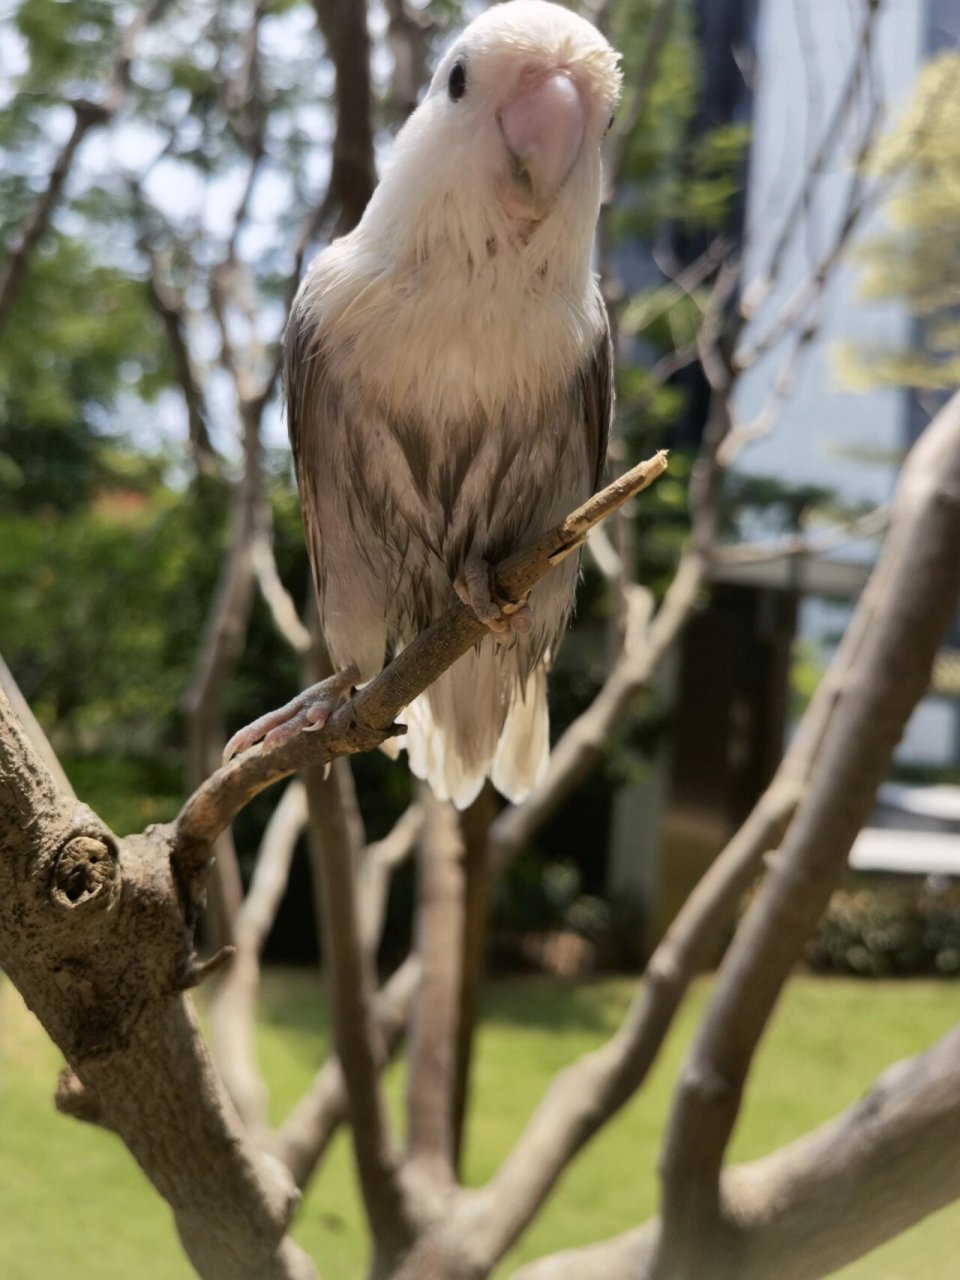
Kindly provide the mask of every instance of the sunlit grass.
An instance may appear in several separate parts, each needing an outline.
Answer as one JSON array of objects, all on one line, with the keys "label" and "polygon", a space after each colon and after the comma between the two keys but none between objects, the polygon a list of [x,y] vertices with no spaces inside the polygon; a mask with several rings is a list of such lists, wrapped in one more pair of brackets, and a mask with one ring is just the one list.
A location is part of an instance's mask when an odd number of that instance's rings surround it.
[{"label": "sunlit grass", "polygon": [[[6,1280],[44,1280],[66,1274],[81,1280],[189,1280],[167,1210],[115,1137],[58,1116],[50,1103],[59,1056],[5,980],[0,987],[2,1058],[0,1082],[0,1275]],[[748,1103],[732,1147],[735,1160],[762,1154],[831,1115],[861,1094],[887,1062],[923,1049],[956,1019],[956,987],[949,983],[878,984],[799,978],[789,988],[751,1078]],[[572,984],[544,978],[492,982],[487,994],[475,1076],[476,1106],[468,1137],[467,1178],[474,1182],[487,1178],[509,1148],[554,1071],[614,1030],[629,1001],[633,984],[624,979]],[[573,1166],[543,1215],[497,1274],[501,1279],[521,1260],[623,1231],[656,1210],[656,1157],[674,1076],[708,989],[700,983],[684,1009],[646,1088]],[[272,1084],[275,1120],[280,1118],[308,1083],[329,1039],[326,1019],[312,974],[288,971],[268,973],[259,1042],[263,1068]],[[348,1146],[341,1136],[311,1188],[297,1224],[296,1236],[318,1261],[326,1280],[353,1280],[363,1275],[365,1243]],[[955,1280],[960,1206],[948,1209],[841,1274],[845,1280],[914,1280],[919,1265],[926,1280]],[[390,1097],[399,1116],[403,1086],[401,1067],[390,1072]]]}]

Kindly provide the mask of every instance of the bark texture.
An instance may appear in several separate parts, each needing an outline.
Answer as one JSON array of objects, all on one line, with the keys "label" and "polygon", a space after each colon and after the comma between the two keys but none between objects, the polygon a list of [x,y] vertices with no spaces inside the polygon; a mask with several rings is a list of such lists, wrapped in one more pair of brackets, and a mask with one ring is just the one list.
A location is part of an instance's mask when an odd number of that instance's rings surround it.
[{"label": "bark texture", "polygon": [[284,1234],[299,1195],[283,1166],[251,1145],[212,1065],[185,992],[198,978],[187,905],[170,860],[171,828],[162,825],[120,842],[87,807],[62,794],[25,735],[6,698],[0,693],[0,964],[64,1054],[93,1114],[106,1117],[174,1212],[177,1229],[190,1260],[204,1280],[307,1280],[316,1274],[312,1263]]}]

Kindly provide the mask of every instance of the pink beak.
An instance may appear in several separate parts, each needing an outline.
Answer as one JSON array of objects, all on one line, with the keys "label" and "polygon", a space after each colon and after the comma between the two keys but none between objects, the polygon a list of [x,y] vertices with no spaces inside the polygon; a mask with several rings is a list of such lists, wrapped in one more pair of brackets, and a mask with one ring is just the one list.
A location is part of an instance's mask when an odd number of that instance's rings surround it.
[{"label": "pink beak", "polygon": [[546,214],[574,164],[582,143],[585,125],[585,108],[578,89],[567,74],[557,71],[520,92],[502,111],[499,118],[501,129],[511,154],[513,169],[505,200],[509,212],[517,216],[538,220]]}]

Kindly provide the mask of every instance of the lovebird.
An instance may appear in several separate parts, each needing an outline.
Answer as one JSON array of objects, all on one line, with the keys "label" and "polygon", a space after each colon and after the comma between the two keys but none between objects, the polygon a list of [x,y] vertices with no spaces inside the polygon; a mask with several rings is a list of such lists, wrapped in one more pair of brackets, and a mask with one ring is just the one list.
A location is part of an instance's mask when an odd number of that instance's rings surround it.
[{"label": "lovebird", "polygon": [[612,358],[608,320],[590,264],[601,197],[601,146],[620,92],[619,56],[591,23],[547,0],[510,0],[487,9],[448,48],[422,101],[400,130],[378,185],[357,227],[322,251],[309,267],[291,309],[284,337],[284,396],[324,643],[340,673],[234,736],[227,757],[263,737],[267,747],[324,722],[346,689],[375,677],[386,661],[460,598],[485,624],[489,633],[408,707],[405,744],[412,772],[461,809],[473,802],[486,778],[510,801],[522,801],[545,771],[549,749],[546,673],[571,616],[579,561],[571,555],[536,585],[523,609],[505,615],[490,568],[555,525],[600,486],[612,409]]}]

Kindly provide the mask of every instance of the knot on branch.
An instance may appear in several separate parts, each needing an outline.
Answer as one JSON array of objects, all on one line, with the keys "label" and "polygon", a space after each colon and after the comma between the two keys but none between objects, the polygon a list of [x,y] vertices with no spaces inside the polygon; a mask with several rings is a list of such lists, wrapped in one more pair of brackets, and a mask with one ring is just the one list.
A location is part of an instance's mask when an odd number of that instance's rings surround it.
[{"label": "knot on branch", "polygon": [[115,902],[119,892],[119,878],[115,852],[103,838],[87,835],[71,837],[60,849],[54,864],[50,892],[51,901],[62,910],[72,911],[92,907],[97,910],[107,909]]},{"label": "knot on branch", "polygon": [[236,954],[237,947],[228,943],[203,962],[191,955],[186,962],[182,973],[177,984],[177,990],[187,990],[198,986],[214,973],[231,962]]},{"label": "knot on branch", "polygon": [[103,125],[109,122],[112,112],[110,106],[105,103],[79,97],[74,99],[70,103],[78,123],[83,129],[87,129]]},{"label": "knot on branch", "polygon": [[55,1107],[63,1114],[85,1122],[109,1128],[109,1122],[105,1119],[99,1098],[83,1084],[69,1065],[63,1068],[58,1078],[55,1095]]}]

